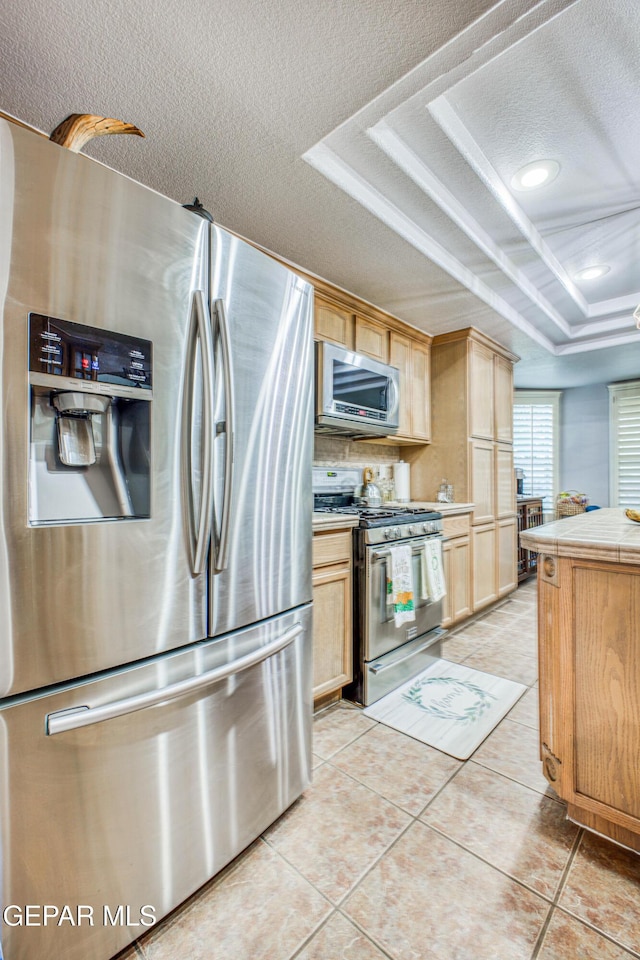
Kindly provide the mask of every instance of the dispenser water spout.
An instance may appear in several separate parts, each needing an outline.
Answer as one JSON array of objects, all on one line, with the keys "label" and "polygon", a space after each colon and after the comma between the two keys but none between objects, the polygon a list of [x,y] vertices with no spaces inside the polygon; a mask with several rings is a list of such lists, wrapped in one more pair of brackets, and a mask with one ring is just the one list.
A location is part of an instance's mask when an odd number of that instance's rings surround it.
[{"label": "dispenser water spout", "polygon": [[91,466],[96,460],[92,421],[93,413],[105,413],[111,403],[111,398],[107,396],[87,394],[80,392],[64,392],[53,396],[52,401],[57,413],[56,421],[58,440],[58,451],[61,462],[67,466],[76,467]]}]

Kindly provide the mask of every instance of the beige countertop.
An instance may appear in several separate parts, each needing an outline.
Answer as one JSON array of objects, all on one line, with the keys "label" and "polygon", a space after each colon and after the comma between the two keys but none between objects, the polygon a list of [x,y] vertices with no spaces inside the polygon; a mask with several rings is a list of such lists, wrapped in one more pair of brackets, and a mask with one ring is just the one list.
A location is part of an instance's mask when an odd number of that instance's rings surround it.
[{"label": "beige countertop", "polygon": [[537,552],[562,557],[574,557],[584,559],[601,559],[605,561],[640,564],[640,523],[635,523],[626,518],[623,508],[605,508],[551,522],[520,533],[520,542],[523,547]]},{"label": "beige countertop", "polygon": [[426,510],[431,510],[439,512],[445,516],[468,513],[474,509],[475,503],[444,503],[433,501],[411,501],[410,503],[404,504],[394,502],[387,504],[390,506],[405,506],[413,508],[422,508]]},{"label": "beige countertop", "polygon": [[313,515],[312,527],[314,532],[319,531],[326,531],[350,528],[357,526],[359,522],[359,515],[355,514],[335,514],[318,512],[314,512]]}]

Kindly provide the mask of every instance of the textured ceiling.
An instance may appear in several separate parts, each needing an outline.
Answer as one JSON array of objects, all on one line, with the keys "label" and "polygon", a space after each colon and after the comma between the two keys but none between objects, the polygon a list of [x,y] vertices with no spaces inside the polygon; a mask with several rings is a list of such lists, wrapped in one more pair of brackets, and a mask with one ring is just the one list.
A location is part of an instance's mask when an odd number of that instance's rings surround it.
[{"label": "textured ceiling", "polygon": [[[84,152],[183,203],[197,195],[218,222],[433,334],[473,324],[523,356],[515,375],[520,386],[559,387],[638,377],[639,341],[631,315],[640,297],[638,212],[640,179],[635,147],[640,140],[638,5],[620,0],[468,0],[458,4],[445,0],[335,0],[325,4],[303,0],[236,0],[232,2],[147,0],[49,0],[6,0],[0,13],[0,109],[48,133],[71,111],[115,116],[140,126],[147,138],[116,137],[95,139]],[[542,156],[553,156],[563,165],[558,179],[538,194],[514,195],[507,185],[513,169]],[[570,275],[590,258],[615,260],[615,267],[597,286],[574,283]]]}]

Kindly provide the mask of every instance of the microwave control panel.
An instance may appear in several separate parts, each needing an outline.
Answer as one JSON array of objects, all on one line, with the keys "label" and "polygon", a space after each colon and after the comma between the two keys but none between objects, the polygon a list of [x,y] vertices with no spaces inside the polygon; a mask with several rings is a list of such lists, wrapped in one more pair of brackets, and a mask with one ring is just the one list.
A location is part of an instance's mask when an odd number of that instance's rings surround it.
[{"label": "microwave control panel", "polygon": [[334,406],[335,412],[351,415],[384,421],[388,418],[385,412],[362,408],[337,402],[335,402]]}]

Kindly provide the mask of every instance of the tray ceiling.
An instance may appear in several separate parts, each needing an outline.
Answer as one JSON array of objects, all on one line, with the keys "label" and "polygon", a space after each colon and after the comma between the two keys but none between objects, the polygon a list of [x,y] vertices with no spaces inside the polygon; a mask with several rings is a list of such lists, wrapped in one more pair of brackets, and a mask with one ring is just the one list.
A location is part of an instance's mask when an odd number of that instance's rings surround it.
[{"label": "tray ceiling", "polygon": [[[638,344],[640,336],[632,313],[640,303],[640,173],[636,146],[640,141],[637,40],[640,35],[640,6],[591,0],[567,3],[545,2],[506,27],[490,13],[308,151],[305,159],[498,315],[554,358]],[[554,179],[534,190],[514,187],[513,176],[527,164],[551,159],[558,171]],[[604,271],[602,277],[587,279],[580,272],[598,266]]]}]

